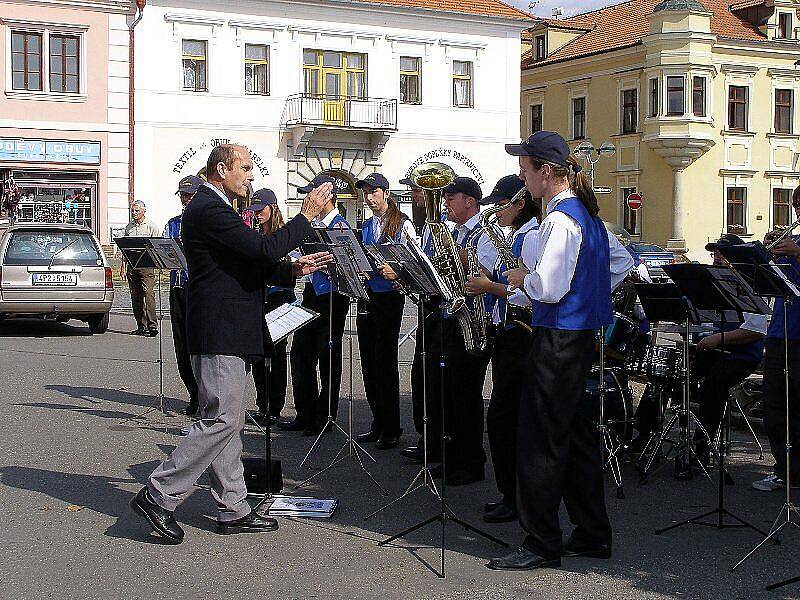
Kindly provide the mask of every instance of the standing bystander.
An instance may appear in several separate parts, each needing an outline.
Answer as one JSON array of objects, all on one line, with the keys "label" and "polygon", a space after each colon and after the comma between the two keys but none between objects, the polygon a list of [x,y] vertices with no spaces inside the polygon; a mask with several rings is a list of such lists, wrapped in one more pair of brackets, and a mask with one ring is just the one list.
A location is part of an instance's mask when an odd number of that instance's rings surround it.
[{"label": "standing bystander", "polygon": [[[124,261],[121,266],[120,273],[126,276],[129,285],[134,316],[137,322],[137,329],[130,333],[133,335],[148,335],[152,337],[158,334],[154,293],[155,272],[153,268],[136,268],[126,269]],[[124,237],[161,237],[161,232],[153,222],[146,218],[146,204],[142,201],[138,200],[133,202],[131,209],[132,220],[124,229]]]}]

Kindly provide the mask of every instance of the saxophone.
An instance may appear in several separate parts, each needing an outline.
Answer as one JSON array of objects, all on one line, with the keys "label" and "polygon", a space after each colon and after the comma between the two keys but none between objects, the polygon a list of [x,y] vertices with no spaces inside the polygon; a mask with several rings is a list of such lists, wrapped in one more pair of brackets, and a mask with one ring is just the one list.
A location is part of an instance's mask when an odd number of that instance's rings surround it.
[{"label": "saxophone", "polygon": [[[441,204],[442,189],[451,183],[455,178],[455,174],[451,167],[442,163],[430,162],[416,167],[409,176],[413,184],[425,191],[426,223],[430,233],[433,250],[432,263],[446,287],[442,298],[446,314],[457,318],[463,335],[466,350],[469,354],[478,355],[485,353],[488,347],[488,338],[486,328],[486,317],[481,298],[476,297],[474,310],[467,300],[465,286],[467,274],[459,250],[447,225],[441,222]],[[475,248],[467,249],[467,266],[471,274],[476,273],[479,268]]]},{"label": "saxophone", "polygon": [[[508,240],[504,237],[496,225],[496,215],[505,210],[523,198],[528,192],[524,186],[520,191],[515,194],[506,205],[497,204],[483,211],[480,217],[479,225],[497,250],[500,261],[510,270],[525,266],[522,260],[514,255]],[[514,305],[507,301],[505,305],[505,314],[500,316],[504,324],[511,322],[515,323],[532,332],[531,324],[531,308]],[[523,289],[523,293],[527,294]]]}]

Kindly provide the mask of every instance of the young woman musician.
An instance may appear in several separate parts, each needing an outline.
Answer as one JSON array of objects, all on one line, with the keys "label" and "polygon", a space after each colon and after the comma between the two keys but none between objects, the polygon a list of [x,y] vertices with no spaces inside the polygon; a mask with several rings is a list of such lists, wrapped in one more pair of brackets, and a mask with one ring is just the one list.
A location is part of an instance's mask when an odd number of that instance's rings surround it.
[{"label": "young woman musician", "polygon": [[[522,252],[523,263],[532,269],[517,268],[505,273],[511,285],[531,296],[533,336],[529,353],[519,417],[517,479],[519,520],[527,535],[521,548],[512,554],[492,560],[487,567],[500,570],[521,570],[560,565],[562,556],[610,557],[612,533],[604,502],[603,459],[596,427],[596,405],[584,401],[585,383],[594,358],[596,330],[612,322],[611,292],[615,283],[620,283],[634,263],[628,253],[625,259],[598,216],[599,208],[593,189],[572,156],[565,140],[555,132],[539,131],[520,144],[506,144],[506,152],[520,158],[520,174],[532,196],[547,199],[547,212],[530,253]],[[576,527],[566,547],[562,547],[559,510],[562,499]]]},{"label": "young woman musician", "polygon": [[[274,344],[274,353],[270,358],[270,370],[266,368],[265,363],[256,361],[253,365],[252,370],[257,394],[256,403],[259,411],[253,417],[262,425],[271,424],[277,421],[285,404],[288,372],[287,365],[287,353],[288,339]],[[260,229],[265,236],[271,234],[284,225],[284,220],[277,202],[277,198],[272,190],[266,188],[256,191],[247,210],[253,215],[252,227]],[[293,288],[267,286],[265,308],[266,313],[284,304],[294,302],[296,298]]]},{"label": "young woman musician", "polygon": [[[363,376],[367,399],[373,414],[371,430],[356,437],[358,442],[376,442],[376,449],[388,449],[396,447],[402,431],[400,427],[399,392],[398,342],[404,307],[404,296],[379,272],[372,275],[367,283],[369,298],[366,304],[366,312],[357,317],[357,328]],[[389,192],[389,183],[381,173],[374,173],[357,182],[356,187],[363,190],[365,202],[374,215],[365,221],[362,227],[362,240],[365,245],[414,241],[415,231],[411,222],[400,210]]]},{"label": "young woman musician", "polygon": [[[531,341],[530,316],[530,299],[518,290],[511,290],[503,273],[514,265],[508,265],[503,261],[502,253],[491,279],[485,276],[468,278],[466,289],[471,294],[490,294],[498,298],[493,307],[492,320],[496,331],[491,359],[492,369],[492,392],[486,419],[489,442],[496,483],[501,496],[499,501],[486,503],[483,520],[487,522],[506,522],[516,520],[516,470],[517,432],[519,409],[527,355]],[[518,261],[524,245],[534,244],[542,211],[527,191],[518,196],[525,185],[516,174],[500,178],[491,194],[482,200],[482,204],[495,204],[489,211],[497,213],[497,224],[511,229],[513,233],[503,244]],[[521,313],[515,315],[514,306]]]}]

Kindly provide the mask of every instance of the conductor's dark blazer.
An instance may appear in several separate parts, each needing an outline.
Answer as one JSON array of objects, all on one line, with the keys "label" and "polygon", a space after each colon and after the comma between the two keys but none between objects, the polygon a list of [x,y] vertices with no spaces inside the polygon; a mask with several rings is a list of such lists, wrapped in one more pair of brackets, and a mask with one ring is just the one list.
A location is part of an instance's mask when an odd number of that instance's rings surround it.
[{"label": "conductor's dark blazer", "polygon": [[291,263],[281,260],[313,232],[309,221],[301,214],[271,235],[263,235],[248,227],[236,211],[206,184],[201,187],[185,209],[182,224],[182,241],[188,265],[189,277],[186,293],[187,343],[189,354],[212,354],[250,356],[263,356],[272,347],[263,323],[264,282],[293,286]]}]

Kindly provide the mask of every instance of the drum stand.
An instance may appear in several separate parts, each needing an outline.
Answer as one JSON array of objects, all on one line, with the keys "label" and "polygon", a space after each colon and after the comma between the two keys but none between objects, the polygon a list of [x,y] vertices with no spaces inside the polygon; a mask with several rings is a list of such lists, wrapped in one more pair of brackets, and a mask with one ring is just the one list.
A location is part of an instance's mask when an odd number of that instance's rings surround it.
[{"label": "drum stand", "polygon": [[[624,444],[615,433],[609,428],[605,418],[605,401],[606,397],[605,374],[605,327],[600,328],[600,348],[598,388],[599,392],[599,415],[598,430],[600,434],[602,447],[606,456],[604,467],[609,467],[617,487],[616,494],[619,499],[624,499],[623,479],[618,455],[624,449]],[[618,385],[621,394],[623,393],[622,388]]]},{"label": "drum stand", "polygon": [[[702,463],[692,460],[697,458],[692,446],[691,431],[692,422],[711,445],[711,438],[705,428],[690,408],[690,400],[691,386],[689,352],[691,329],[691,321],[690,317],[691,309],[691,304],[688,299],[684,298],[684,302],[687,306],[683,344],[683,365],[682,365],[684,384],[682,404],[659,434],[657,443],[642,473],[641,478],[643,483],[647,481],[653,463],[663,443],[668,436],[677,421],[679,428],[679,437],[676,461],[682,461],[687,471],[684,477],[688,479],[693,477],[692,466],[695,461],[705,475],[711,480],[710,474]],[[650,441],[645,449],[650,446]],[[676,475],[679,473],[676,467]]]}]

